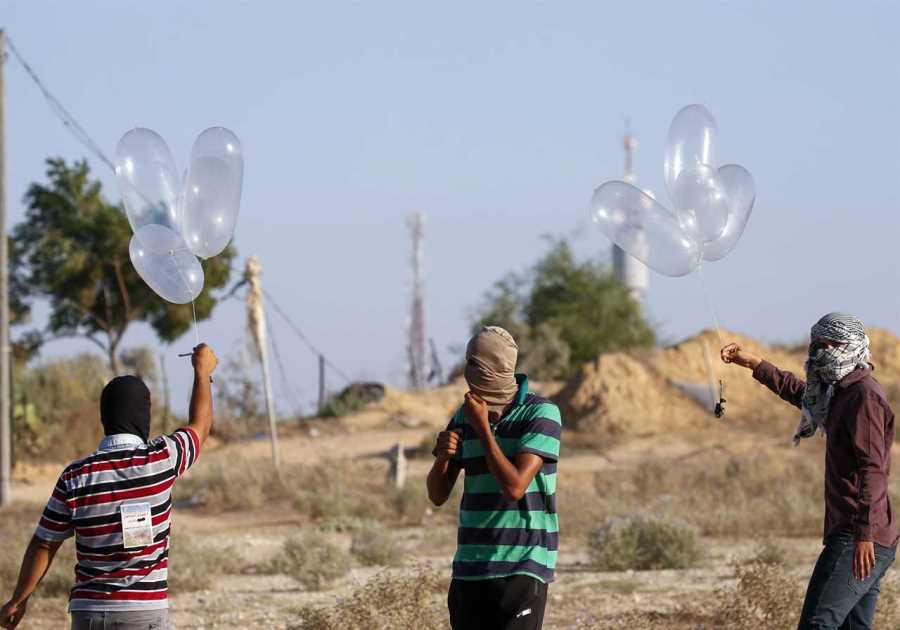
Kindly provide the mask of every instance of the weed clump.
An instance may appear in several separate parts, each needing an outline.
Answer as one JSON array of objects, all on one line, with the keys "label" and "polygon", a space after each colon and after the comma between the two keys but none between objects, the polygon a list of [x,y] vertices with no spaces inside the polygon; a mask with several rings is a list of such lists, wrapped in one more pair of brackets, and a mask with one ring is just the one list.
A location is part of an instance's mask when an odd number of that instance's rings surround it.
[{"label": "weed clump", "polygon": [[376,575],[347,597],[330,606],[305,606],[298,611],[298,624],[290,626],[291,630],[343,630],[347,628],[365,628],[369,630],[417,630],[424,628],[438,630],[448,628],[444,600],[448,583],[436,572],[429,569],[422,569],[411,575],[392,575],[384,572]]},{"label": "weed clump", "polygon": [[689,525],[676,521],[648,516],[634,516],[611,519],[602,527],[594,531],[589,537],[588,546],[592,562],[598,569],[609,571],[671,569],[685,569],[696,565],[702,556],[696,530]]},{"label": "weed clump", "polygon": [[400,563],[401,553],[398,546],[388,531],[376,525],[371,527],[360,529],[353,533],[350,553],[365,566],[394,566]]},{"label": "weed clump", "polygon": [[803,595],[802,590],[796,579],[788,575],[781,565],[763,562],[754,562],[748,565],[735,567],[738,582],[735,588],[718,590],[716,599],[721,603],[716,615],[717,627],[727,627],[734,630],[756,630],[760,628],[791,628],[797,626]]},{"label": "weed clump", "polygon": [[352,557],[346,550],[337,546],[322,532],[310,531],[287,539],[284,543],[281,554],[272,561],[272,572],[290,576],[308,590],[317,591],[330,587],[349,572],[352,565]]}]

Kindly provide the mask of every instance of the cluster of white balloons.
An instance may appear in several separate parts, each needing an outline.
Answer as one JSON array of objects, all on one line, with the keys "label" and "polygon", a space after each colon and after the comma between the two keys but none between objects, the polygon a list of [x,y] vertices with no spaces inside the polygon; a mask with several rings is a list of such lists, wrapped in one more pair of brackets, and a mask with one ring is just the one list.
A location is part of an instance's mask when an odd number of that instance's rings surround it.
[{"label": "cluster of white balloons", "polygon": [[188,168],[183,178],[179,175],[169,148],[161,136],[150,129],[136,128],[126,133],[118,143],[115,168],[127,216],[133,232],[129,248],[130,258],[137,273],[160,297],[177,304],[186,304],[197,298],[204,287],[204,273],[198,258],[209,258],[222,252],[232,239],[239,209],[243,176],[243,154],[240,141],[234,133],[223,127],[212,127],[202,132],[194,142]]},{"label": "cluster of white balloons", "polygon": [[726,256],[740,239],[751,213],[755,199],[755,185],[751,175],[744,167],[734,164],[717,167],[717,125],[712,115],[704,105],[689,105],[678,112],[670,125],[664,164],[665,182],[674,210],[665,207],[648,194],[628,183],[620,181],[606,182],[595,190],[591,204],[592,218],[606,236],[629,254],[656,271],[669,276],[684,276],[697,269],[704,260],[718,260]]}]

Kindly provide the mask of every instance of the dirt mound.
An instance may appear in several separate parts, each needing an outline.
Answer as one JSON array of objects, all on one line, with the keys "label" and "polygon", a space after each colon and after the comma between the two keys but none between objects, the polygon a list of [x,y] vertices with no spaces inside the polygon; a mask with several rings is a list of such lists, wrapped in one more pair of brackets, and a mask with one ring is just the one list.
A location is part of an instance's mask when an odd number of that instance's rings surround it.
[{"label": "dirt mound", "polygon": [[[749,370],[720,363],[719,351],[723,343],[736,342],[782,368],[802,374],[805,355],[805,342],[792,347],[765,345],[745,335],[728,331],[705,330],[698,334],[668,347],[634,353],[614,353],[603,355],[583,366],[575,376],[565,384],[531,383],[531,390],[550,396],[560,407],[566,427],[588,435],[649,436],[675,430],[691,432],[736,424],[780,436],[793,430],[798,414],[754,380]],[[386,387],[384,399],[340,420],[351,431],[371,429],[442,428],[461,402],[467,386],[461,378],[443,387],[414,393]],[[882,329],[871,329],[870,335],[877,376],[891,397],[900,400],[900,337]],[[725,382],[726,414],[723,422],[716,421],[711,412],[711,383],[716,387],[720,379]]]},{"label": "dirt mound", "polygon": [[585,366],[554,396],[554,400],[560,407],[566,426],[582,431],[616,435],[629,434],[633,435],[652,434],[664,427],[668,429],[682,428],[703,422],[704,412],[700,406],[647,363],[627,354],[616,353],[601,356]]},{"label": "dirt mound", "polygon": [[[766,431],[791,431],[796,413],[753,379],[750,371],[736,366],[721,364],[719,350],[723,343],[735,342],[784,369],[802,374],[805,355],[804,343],[794,347],[768,346],[740,333],[705,331],[674,345],[647,353],[603,355],[582,367],[553,399],[560,407],[568,427],[587,432],[614,433],[637,436],[683,429],[712,426],[709,401],[710,384],[721,380],[725,382],[726,421]],[[890,398],[900,398],[900,337],[881,329],[869,330],[877,377],[885,387]]]}]

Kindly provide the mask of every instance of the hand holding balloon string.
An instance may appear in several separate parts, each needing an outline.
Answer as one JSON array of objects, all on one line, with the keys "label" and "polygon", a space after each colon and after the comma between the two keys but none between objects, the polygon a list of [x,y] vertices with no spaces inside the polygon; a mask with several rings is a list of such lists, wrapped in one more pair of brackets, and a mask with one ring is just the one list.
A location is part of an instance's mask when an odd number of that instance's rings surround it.
[{"label": "hand holding balloon string", "polygon": [[188,169],[182,181],[166,142],[150,129],[135,128],[124,135],[117,146],[115,171],[119,182],[127,217],[134,232],[129,249],[130,258],[137,273],[158,295],[175,304],[191,303],[196,341],[194,352],[178,354],[182,357],[195,356],[201,345],[194,300],[200,295],[204,285],[204,271],[199,259],[207,259],[223,251],[232,238],[240,202],[243,173],[243,153],[239,139],[228,129],[214,126],[201,133],[193,145]]},{"label": "hand holding balloon string", "polygon": [[[674,277],[684,276],[702,269],[702,262],[719,260],[727,255],[738,242],[750,217],[755,199],[755,185],[749,171],[734,163],[718,167],[717,148],[718,125],[710,111],[702,105],[690,105],[677,112],[669,128],[664,163],[664,179],[672,206],[666,207],[650,194],[626,182],[618,181],[606,182],[595,190],[591,204],[591,215],[602,232],[626,252],[659,273]],[[717,315],[705,282],[700,272],[700,279],[720,343],[724,345]],[[714,412],[717,418],[724,416],[724,381],[719,379],[719,395]]]}]

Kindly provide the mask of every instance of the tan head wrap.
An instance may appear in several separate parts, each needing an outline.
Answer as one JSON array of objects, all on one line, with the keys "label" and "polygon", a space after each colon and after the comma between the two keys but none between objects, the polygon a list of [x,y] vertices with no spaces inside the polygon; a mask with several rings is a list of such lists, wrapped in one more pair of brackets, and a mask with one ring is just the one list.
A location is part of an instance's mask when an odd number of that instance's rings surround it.
[{"label": "tan head wrap", "polygon": [[518,347],[511,334],[499,326],[487,326],[469,340],[466,351],[466,365],[464,374],[471,391],[484,399],[491,411],[501,411],[514,400],[519,388],[515,378],[515,369],[518,352]]}]

